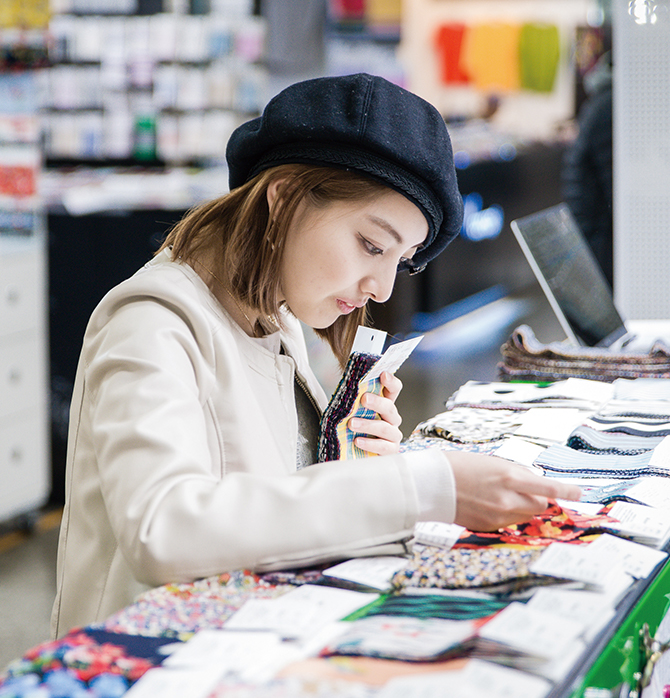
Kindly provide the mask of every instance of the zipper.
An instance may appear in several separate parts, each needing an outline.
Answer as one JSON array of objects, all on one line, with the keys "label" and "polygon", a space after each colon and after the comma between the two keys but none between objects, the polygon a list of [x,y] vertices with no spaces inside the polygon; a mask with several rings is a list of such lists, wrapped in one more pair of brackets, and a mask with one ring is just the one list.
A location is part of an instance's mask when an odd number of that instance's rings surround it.
[{"label": "zipper", "polygon": [[313,407],[320,421],[322,413],[311,392],[308,388],[305,382],[300,375],[296,369],[294,372],[294,379],[297,384],[305,394]]}]

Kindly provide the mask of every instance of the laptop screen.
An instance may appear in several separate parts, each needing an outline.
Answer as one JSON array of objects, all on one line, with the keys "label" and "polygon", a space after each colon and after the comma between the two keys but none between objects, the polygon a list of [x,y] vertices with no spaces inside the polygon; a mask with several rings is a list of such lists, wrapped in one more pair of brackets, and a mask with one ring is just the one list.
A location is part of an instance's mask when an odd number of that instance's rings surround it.
[{"label": "laptop screen", "polygon": [[627,333],[625,325],[614,304],[611,289],[598,263],[566,204],[561,204],[511,222],[511,227],[538,280],[568,337],[575,343],[588,346],[608,346]]}]

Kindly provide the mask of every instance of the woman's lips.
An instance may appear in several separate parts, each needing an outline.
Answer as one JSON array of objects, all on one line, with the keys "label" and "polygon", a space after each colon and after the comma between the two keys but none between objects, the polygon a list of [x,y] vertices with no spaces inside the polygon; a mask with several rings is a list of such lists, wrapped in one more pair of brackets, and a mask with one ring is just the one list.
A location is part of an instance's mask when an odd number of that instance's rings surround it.
[{"label": "woman's lips", "polygon": [[337,304],[341,313],[344,314],[348,314],[355,310],[358,306],[349,303],[341,299],[337,299]]}]

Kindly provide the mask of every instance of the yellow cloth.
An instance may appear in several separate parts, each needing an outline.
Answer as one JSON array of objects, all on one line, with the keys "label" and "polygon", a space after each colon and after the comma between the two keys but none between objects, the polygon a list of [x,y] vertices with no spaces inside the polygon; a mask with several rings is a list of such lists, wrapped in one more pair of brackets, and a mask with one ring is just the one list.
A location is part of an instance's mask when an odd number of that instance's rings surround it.
[{"label": "yellow cloth", "polygon": [[402,12],[402,0],[367,0],[365,4],[365,9],[366,19],[369,23],[376,24],[400,24]]},{"label": "yellow cloth", "polygon": [[520,24],[493,22],[474,25],[468,28],[465,33],[461,58],[462,67],[471,78],[474,87],[484,90],[512,91],[519,89],[520,83],[519,52]]},{"label": "yellow cloth", "polygon": [[48,0],[0,0],[0,28],[15,28],[22,27],[27,28],[46,29],[49,22],[50,13]]}]

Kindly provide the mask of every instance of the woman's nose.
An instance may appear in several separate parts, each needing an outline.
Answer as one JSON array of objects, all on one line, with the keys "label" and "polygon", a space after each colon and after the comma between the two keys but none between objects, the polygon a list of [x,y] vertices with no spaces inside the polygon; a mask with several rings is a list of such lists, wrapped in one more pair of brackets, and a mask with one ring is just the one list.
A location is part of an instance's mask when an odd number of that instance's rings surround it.
[{"label": "woman's nose", "polygon": [[364,278],[361,283],[361,290],[373,300],[379,303],[385,302],[390,298],[394,284],[397,270],[395,269],[379,271]]}]

